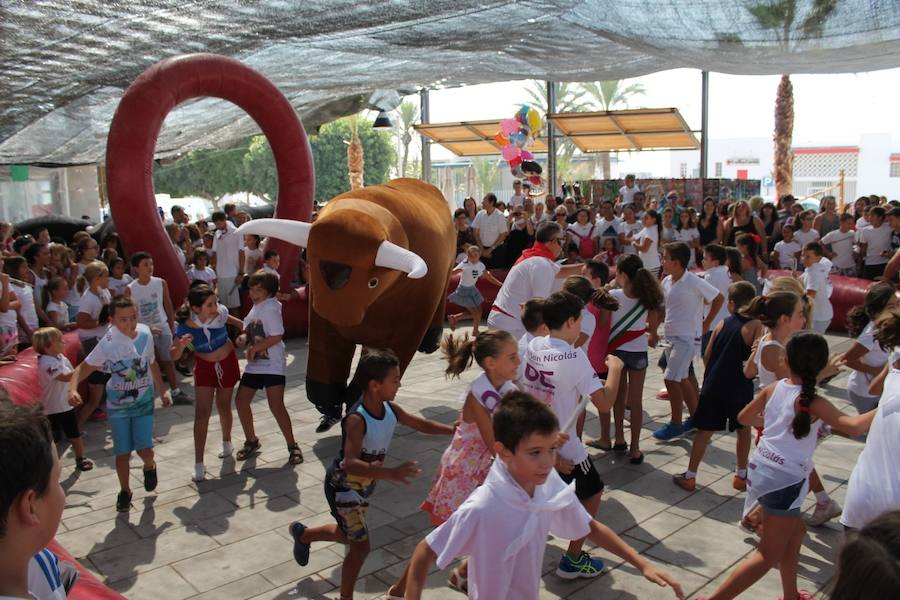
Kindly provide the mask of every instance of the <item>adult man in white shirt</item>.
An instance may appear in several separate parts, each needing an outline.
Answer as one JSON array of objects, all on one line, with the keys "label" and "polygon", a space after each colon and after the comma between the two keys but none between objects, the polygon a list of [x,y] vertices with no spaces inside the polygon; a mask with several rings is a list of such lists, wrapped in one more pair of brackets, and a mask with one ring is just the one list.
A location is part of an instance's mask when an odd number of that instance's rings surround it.
[{"label": "adult man in white shirt", "polygon": [[618,190],[621,197],[621,203],[623,206],[634,203],[634,194],[641,191],[639,187],[635,183],[635,175],[631,174],[627,174],[624,180],[624,185]]},{"label": "adult man in white shirt", "polygon": [[497,262],[493,257],[493,252],[502,245],[508,234],[508,228],[506,219],[500,211],[496,210],[497,198],[493,193],[487,193],[482,201],[483,210],[479,211],[474,220],[472,226],[476,240],[482,249],[482,260],[488,268],[494,267]]},{"label": "adult man in white shirt", "polygon": [[213,265],[216,272],[219,301],[228,308],[232,314],[236,314],[240,307],[239,287],[243,277],[242,266],[244,262],[243,250],[244,246],[244,237],[236,232],[237,228],[227,218],[224,212],[216,212],[211,216],[216,229],[213,245]]},{"label": "adult man in white shirt", "polygon": [[885,267],[890,257],[890,250],[892,231],[891,227],[884,223],[885,217],[885,211],[883,207],[877,206],[870,209],[868,215],[869,226],[858,231],[859,253],[864,256],[864,263],[862,276],[867,279],[873,280],[883,275]]},{"label": "adult man in white shirt", "polygon": [[615,240],[617,248],[619,247],[619,238],[623,231],[620,220],[615,216],[613,203],[608,200],[604,200],[600,205],[599,213],[595,221],[596,227],[593,235],[600,240],[599,246],[602,250],[604,246],[604,240],[610,238]]},{"label": "adult man in white shirt", "polygon": [[555,261],[562,251],[565,238],[565,234],[559,224],[554,222],[545,222],[536,229],[534,246],[524,252],[519,260],[510,270],[495,300],[488,318],[488,326],[509,332],[516,339],[520,339],[526,331],[521,321],[521,308],[524,303],[534,297],[545,298],[552,294],[555,278],[578,274],[582,264],[560,266]]}]

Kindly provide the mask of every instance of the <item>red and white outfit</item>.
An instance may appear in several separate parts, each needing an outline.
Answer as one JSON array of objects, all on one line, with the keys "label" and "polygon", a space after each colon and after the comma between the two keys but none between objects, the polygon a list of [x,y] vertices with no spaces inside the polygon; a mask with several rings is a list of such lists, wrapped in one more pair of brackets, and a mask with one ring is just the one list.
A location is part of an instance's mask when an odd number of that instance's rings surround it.
[{"label": "red and white outfit", "polygon": [[522,256],[509,272],[495,300],[488,318],[488,326],[509,332],[517,340],[526,332],[521,320],[521,306],[533,297],[546,298],[552,293],[554,282],[560,266],[554,262],[552,254],[543,244],[535,243],[534,247],[523,252]]}]

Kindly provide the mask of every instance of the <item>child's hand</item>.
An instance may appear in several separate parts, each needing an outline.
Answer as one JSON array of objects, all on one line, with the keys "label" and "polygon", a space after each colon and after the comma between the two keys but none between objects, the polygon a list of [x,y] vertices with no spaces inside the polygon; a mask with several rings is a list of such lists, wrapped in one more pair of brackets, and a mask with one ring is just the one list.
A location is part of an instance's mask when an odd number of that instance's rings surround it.
[{"label": "child's hand", "polygon": [[558,432],[556,437],[555,448],[557,449],[563,446],[570,438],[569,434],[564,432]]},{"label": "child's hand", "polygon": [[620,371],[624,368],[624,364],[622,360],[618,357],[608,353],[605,363],[609,371],[617,370]]},{"label": "child's hand", "polygon": [[75,407],[82,405],[83,403],[79,393],[77,391],[73,391],[69,393],[68,403],[70,406]]},{"label": "child's hand", "polygon": [[168,407],[172,405],[172,401],[170,391],[166,389],[161,395],[162,407]]},{"label": "child's hand", "polygon": [[250,345],[246,350],[246,357],[249,362],[255,360],[256,356],[259,352],[254,345]]},{"label": "child's hand", "polygon": [[561,457],[562,456],[557,456],[556,466],[556,470],[562,474],[567,475],[571,474],[574,468],[574,463]]},{"label": "child's hand", "polygon": [[9,281],[10,278],[8,274],[4,272],[3,272],[1,273],[0,274],[0,284],[4,285],[8,285]]},{"label": "child's hand", "polygon": [[236,338],[235,343],[238,348],[244,348],[245,345],[246,347],[247,339],[247,335],[245,334],[241,334]]},{"label": "child's hand", "polygon": [[160,327],[150,327],[150,330],[153,336],[158,336],[162,334],[162,329],[158,328]]},{"label": "child's hand", "polygon": [[276,293],[276,299],[277,299],[282,302],[289,301],[293,296],[293,294],[288,292],[280,292]]},{"label": "child's hand", "polygon": [[648,580],[662,587],[671,587],[676,596],[679,600],[683,600],[685,596],[679,583],[668,573],[648,563],[646,567],[642,571],[642,575]]},{"label": "child's hand", "polygon": [[193,340],[193,336],[190,334],[186,334],[176,339],[176,344],[182,349],[189,345]]},{"label": "child's hand", "polygon": [[422,473],[416,461],[408,461],[390,470],[390,479],[404,484],[408,484]]},{"label": "child's hand", "polygon": [[650,348],[656,348],[658,344],[659,340],[658,333],[652,332],[648,334],[648,344]]}]

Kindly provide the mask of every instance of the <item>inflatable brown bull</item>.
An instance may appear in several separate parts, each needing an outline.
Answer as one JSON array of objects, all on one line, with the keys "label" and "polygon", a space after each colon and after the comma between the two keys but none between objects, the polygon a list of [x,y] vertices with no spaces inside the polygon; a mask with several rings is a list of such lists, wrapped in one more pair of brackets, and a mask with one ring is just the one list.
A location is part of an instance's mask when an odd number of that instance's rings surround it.
[{"label": "inflatable brown bull", "polygon": [[346,386],[356,345],[392,349],[400,359],[402,373],[418,349],[429,353],[437,348],[443,325],[446,292],[456,239],[446,202],[440,191],[432,185],[413,179],[398,179],[385,184],[348,192],[329,201],[313,224],[283,219],[263,219],[250,221],[239,228],[238,233],[270,236],[307,249],[311,294],[306,392],[309,398],[323,415],[321,429],[327,429],[340,415],[341,403],[355,401],[358,390]]}]

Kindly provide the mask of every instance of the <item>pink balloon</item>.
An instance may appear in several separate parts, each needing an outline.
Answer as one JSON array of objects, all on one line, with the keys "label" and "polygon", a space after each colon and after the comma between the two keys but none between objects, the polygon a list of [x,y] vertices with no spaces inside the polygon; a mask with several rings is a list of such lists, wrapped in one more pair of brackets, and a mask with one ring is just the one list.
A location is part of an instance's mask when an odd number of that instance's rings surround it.
[{"label": "pink balloon", "polygon": [[528,151],[522,151],[521,156],[522,160],[533,160],[534,158],[533,154]]},{"label": "pink balloon", "polygon": [[521,155],[521,149],[514,145],[506,145],[501,150],[501,154],[505,160],[509,161]]},{"label": "pink balloon", "polygon": [[506,119],[502,120],[500,124],[502,133],[507,136],[510,134],[519,130],[520,126],[519,122],[515,118],[511,119]]}]

